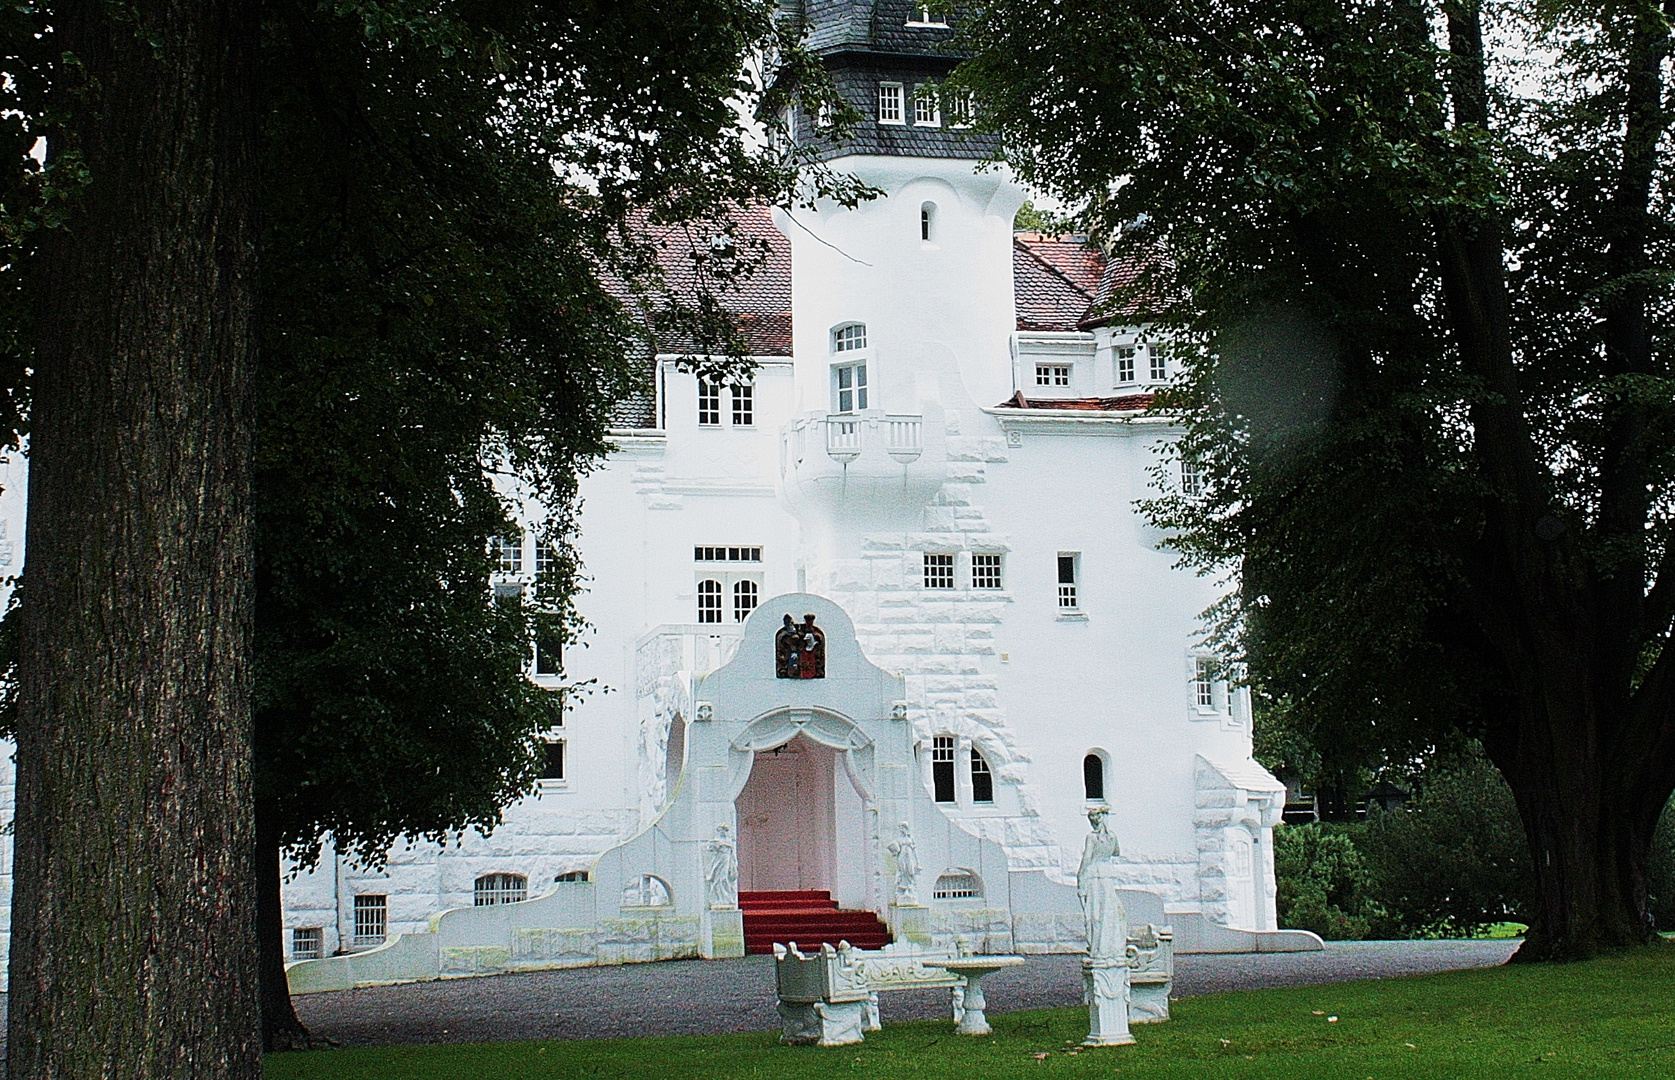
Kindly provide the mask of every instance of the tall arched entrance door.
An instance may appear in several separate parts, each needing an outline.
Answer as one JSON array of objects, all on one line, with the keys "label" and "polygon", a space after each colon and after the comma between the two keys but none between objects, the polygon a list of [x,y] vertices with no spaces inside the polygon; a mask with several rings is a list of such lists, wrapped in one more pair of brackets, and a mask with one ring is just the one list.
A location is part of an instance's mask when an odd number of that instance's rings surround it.
[{"label": "tall arched entrance door", "polygon": [[837,776],[836,750],[800,735],[778,746],[755,752],[750,775],[736,800],[739,835],[740,890],[749,892],[799,890],[833,891],[836,854]]}]

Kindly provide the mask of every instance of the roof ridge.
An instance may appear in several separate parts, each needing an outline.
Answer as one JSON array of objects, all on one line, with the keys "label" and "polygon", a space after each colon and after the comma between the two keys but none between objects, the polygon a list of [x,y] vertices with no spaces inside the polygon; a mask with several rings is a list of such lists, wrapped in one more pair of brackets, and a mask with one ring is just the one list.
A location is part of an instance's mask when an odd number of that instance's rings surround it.
[{"label": "roof ridge", "polygon": [[[1034,251],[1014,234],[1014,246],[1023,251],[1033,260],[1054,276],[1088,299],[1091,303],[1096,296],[1096,292],[1090,292],[1072,279],[1057,267]],[[1102,266],[1100,274],[1103,278],[1104,269]]]}]

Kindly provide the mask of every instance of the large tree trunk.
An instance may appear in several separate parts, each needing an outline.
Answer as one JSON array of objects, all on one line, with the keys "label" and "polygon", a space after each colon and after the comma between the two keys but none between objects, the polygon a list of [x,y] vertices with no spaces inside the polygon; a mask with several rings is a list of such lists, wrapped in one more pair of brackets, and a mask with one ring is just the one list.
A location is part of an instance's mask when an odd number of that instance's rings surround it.
[{"label": "large tree trunk", "polygon": [[263,1050],[267,1052],[308,1048],[309,1033],[296,1014],[288,986],[284,963],[281,857],[282,844],[276,814],[268,807],[259,802],[257,813],[257,927],[260,953],[259,984]]},{"label": "large tree trunk", "polygon": [[260,1077],[250,695],[251,580],[250,493],[254,150],[252,116],[255,9],[236,0],[69,0],[50,12],[59,47],[75,54],[57,103],[71,121],[48,141],[53,160],[80,153],[89,177],[66,226],[46,238],[31,438],[27,592],[20,644],[14,930],[10,969],[9,1074],[12,1078],[250,1080]]}]

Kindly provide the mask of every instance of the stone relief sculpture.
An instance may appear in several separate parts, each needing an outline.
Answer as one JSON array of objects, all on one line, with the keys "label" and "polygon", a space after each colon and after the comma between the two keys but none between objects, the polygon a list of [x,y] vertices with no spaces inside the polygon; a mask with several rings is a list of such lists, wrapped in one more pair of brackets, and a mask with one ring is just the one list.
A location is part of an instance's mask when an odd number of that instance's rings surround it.
[{"label": "stone relief sculpture", "polygon": [[706,844],[708,855],[706,873],[708,904],[712,910],[731,910],[737,906],[738,865],[736,845],[730,836],[730,829],[725,823],[716,827],[715,837]]},{"label": "stone relief sculpture", "polygon": [[816,679],[825,677],[825,636],[823,631],[815,625],[815,616],[807,613],[801,625],[796,624],[790,614],[783,615],[783,625],[775,636],[776,677],[791,679]]},{"label": "stone relief sculpture", "polygon": [[918,906],[920,902],[917,886],[917,879],[921,869],[909,823],[900,822],[898,838],[887,845],[887,850],[896,858],[895,905],[900,906]]},{"label": "stone relief sculpture", "polygon": [[1087,1045],[1125,1045],[1135,1041],[1129,1030],[1130,972],[1128,950],[1127,917],[1119,896],[1118,839],[1108,830],[1108,807],[1096,806],[1087,812],[1092,831],[1087,838],[1077,876],[1077,893],[1083,909],[1088,953],[1083,963],[1084,985],[1091,1018]]}]

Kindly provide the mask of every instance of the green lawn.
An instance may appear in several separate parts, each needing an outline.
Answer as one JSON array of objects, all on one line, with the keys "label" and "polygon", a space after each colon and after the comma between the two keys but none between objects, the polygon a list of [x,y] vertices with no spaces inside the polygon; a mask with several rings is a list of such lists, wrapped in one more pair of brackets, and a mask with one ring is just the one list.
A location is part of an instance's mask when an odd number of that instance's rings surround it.
[{"label": "green lawn", "polygon": [[1176,1002],[1174,1021],[1139,1029],[1136,1047],[1082,1050],[1071,1044],[1086,1034],[1086,1013],[1078,1008],[990,1016],[997,1034],[985,1039],[957,1037],[946,1022],[892,1024],[859,1046],[829,1049],[780,1047],[772,1034],[565,1042],[536,1042],[325,1051],[271,1056],[264,1074],[271,1080],[522,1080],[582,1077],[705,1080],[736,1077],[800,1079],[834,1076],[904,1080],[1106,1077],[1120,1073],[1152,1080],[1348,1080],[1422,1078],[1675,1078],[1675,946],[1566,966],[1520,966],[1387,981],[1215,995]]}]

